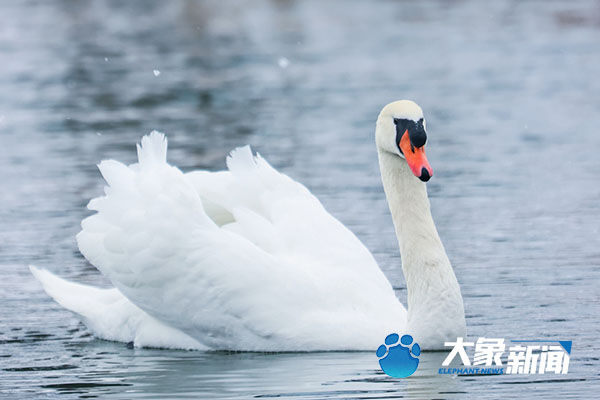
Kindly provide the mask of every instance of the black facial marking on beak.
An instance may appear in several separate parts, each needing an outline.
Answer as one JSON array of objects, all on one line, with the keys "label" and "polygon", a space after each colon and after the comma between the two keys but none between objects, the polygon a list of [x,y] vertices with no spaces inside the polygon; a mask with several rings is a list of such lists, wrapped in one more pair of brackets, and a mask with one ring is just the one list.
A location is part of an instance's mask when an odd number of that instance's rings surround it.
[{"label": "black facial marking on beak", "polygon": [[[416,122],[410,119],[406,119],[394,118],[394,122],[396,126],[396,144],[398,147],[403,134],[408,130],[409,137],[411,143],[413,147],[419,148],[425,145],[427,137],[424,127],[424,123],[423,118]],[[403,154],[402,150],[400,149],[401,154]]]},{"label": "black facial marking on beak", "polygon": [[414,130],[409,130],[409,133],[411,142],[414,146],[418,148],[424,146],[427,140],[427,136],[424,127],[424,122],[422,118],[415,124]]}]

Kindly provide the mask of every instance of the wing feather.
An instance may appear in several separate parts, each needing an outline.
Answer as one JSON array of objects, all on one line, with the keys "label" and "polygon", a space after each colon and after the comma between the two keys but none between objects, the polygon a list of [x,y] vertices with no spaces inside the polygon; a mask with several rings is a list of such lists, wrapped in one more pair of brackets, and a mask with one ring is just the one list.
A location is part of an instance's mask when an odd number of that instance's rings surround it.
[{"label": "wing feather", "polygon": [[227,159],[228,171],[213,173],[202,171],[185,174],[166,162],[167,141],[161,133],[155,132],[143,138],[138,150],[139,163],[128,166],[115,161],[104,161],[98,166],[108,185],[104,196],[90,201],[89,208],[98,212],[82,221],[82,230],[77,237],[79,248],[88,260],[102,271],[126,298],[151,316],[213,348],[245,350],[291,350],[353,348],[339,336],[328,339],[322,333],[324,329],[336,329],[337,324],[357,323],[357,330],[365,330],[364,320],[397,303],[390,285],[370,253],[354,235],[326,211],[318,200],[302,185],[277,171],[259,156],[253,156],[249,147],[237,148]]}]

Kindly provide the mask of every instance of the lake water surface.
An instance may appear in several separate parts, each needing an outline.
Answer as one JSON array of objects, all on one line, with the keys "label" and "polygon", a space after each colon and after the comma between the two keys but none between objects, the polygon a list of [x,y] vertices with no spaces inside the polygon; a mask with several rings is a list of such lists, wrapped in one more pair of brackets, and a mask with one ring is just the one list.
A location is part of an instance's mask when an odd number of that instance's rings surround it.
[{"label": "lake water surface", "polygon": [[[328,398],[361,399],[390,398],[595,398],[599,390],[600,218],[600,6],[598,2],[447,1],[433,2],[354,1],[298,2],[272,0],[251,2],[193,1],[152,2],[148,1],[4,1],[0,6],[0,395],[6,398]],[[128,348],[123,344],[94,339],[79,321],[45,295],[26,267],[35,264],[75,281],[107,286],[108,282],[80,255],[74,240],[88,200],[102,192],[103,182],[94,164],[107,157],[133,163],[135,141],[155,128],[169,134],[170,161],[184,169],[224,169],[224,157],[234,147],[249,143],[279,169],[304,183],[321,199],[327,209],[355,232],[373,253],[404,302],[406,297],[397,245],[379,177],[373,133],[377,113],[384,104],[400,98],[412,98],[423,106],[428,120],[428,155],[436,174],[428,185],[434,217],[462,288],[470,337],[574,340],[569,375],[497,376],[444,376],[436,374],[444,353],[423,353],[418,372],[408,380],[391,379],[380,371],[374,352],[274,354],[172,351]]]}]

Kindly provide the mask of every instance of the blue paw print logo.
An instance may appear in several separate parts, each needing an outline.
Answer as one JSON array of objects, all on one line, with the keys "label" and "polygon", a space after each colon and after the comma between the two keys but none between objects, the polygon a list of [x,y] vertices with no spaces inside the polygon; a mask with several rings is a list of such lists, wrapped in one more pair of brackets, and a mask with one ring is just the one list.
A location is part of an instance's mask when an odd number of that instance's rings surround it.
[{"label": "blue paw print logo", "polygon": [[398,334],[394,333],[389,335],[385,339],[385,345],[381,345],[376,352],[382,370],[389,376],[397,378],[404,378],[413,374],[416,370],[419,363],[420,347],[416,342],[410,347],[413,342],[413,337],[410,335],[404,335],[400,338]]}]

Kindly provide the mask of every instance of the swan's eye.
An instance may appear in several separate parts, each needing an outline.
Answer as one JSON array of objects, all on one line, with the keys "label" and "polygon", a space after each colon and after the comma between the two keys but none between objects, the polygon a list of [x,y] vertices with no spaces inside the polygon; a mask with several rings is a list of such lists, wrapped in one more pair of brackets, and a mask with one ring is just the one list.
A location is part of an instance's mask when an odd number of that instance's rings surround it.
[{"label": "swan's eye", "polygon": [[409,137],[411,145],[416,148],[419,148],[425,145],[427,138],[424,125],[424,119],[422,118],[417,121],[409,120],[411,119],[394,118],[394,123],[396,127],[396,143],[401,153],[404,154],[402,150],[399,145],[403,136],[405,132],[408,132]]}]

